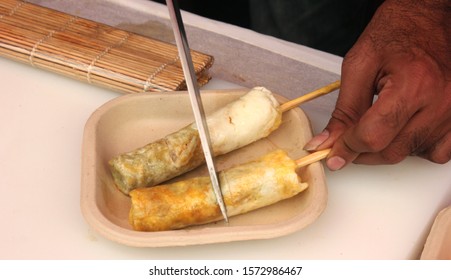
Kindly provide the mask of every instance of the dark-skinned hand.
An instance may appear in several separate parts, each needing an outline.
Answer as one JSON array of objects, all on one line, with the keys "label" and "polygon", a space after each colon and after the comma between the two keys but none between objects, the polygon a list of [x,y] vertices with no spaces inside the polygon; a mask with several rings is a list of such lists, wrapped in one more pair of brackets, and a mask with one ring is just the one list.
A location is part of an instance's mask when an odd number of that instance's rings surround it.
[{"label": "dark-skinned hand", "polygon": [[[451,52],[450,44],[451,36],[451,2],[446,0],[426,0],[422,1],[400,0],[388,0],[381,5],[359,39],[345,57],[342,65],[341,86],[338,99],[331,118],[324,131],[315,137],[304,148],[311,151],[332,148],[326,162],[329,169],[338,170],[352,162],[366,164],[393,164],[401,161],[410,155],[416,155],[437,163],[447,163],[451,157],[451,88],[450,84]],[[377,94],[376,101],[372,101]]]}]

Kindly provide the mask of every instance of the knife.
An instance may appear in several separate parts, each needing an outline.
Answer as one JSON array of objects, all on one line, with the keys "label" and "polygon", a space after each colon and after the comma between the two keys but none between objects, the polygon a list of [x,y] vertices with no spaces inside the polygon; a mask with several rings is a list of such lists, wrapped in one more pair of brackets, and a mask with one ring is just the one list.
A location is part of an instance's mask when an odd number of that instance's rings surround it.
[{"label": "knife", "polygon": [[201,98],[193,65],[189,47],[179,7],[177,1],[170,0],[166,0],[178,50],[185,78],[197,128],[200,136],[201,143],[215,196],[220,208],[222,214],[226,222],[228,222],[228,218],[227,213],[218,179],[212,151],[210,137]]}]

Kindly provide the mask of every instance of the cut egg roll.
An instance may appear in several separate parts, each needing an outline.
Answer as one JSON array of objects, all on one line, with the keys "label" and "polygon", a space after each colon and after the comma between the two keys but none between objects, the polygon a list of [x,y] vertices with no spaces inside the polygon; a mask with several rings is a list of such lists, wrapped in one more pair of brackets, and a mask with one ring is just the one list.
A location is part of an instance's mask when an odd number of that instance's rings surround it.
[{"label": "cut egg roll", "polygon": [[[129,214],[129,222],[134,230],[143,231],[160,231],[180,229],[190,226],[209,223],[223,219],[221,212],[213,191],[209,177],[196,177],[169,184],[160,185],[149,188],[138,188],[130,192],[131,202],[131,208]],[[259,159],[224,170],[218,173],[218,177],[227,211],[229,217],[241,214],[264,207],[294,196],[306,189],[309,184],[302,182],[296,170],[297,166],[295,161],[290,158],[284,150],[277,150],[263,156]]]},{"label": "cut egg roll", "polygon": [[[204,157],[198,132],[196,125],[193,123],[158,140],[130,152],[118,155],[109,161],[109,166],[115,183],[119,190],[128,195],[132,189],[154,186],[194,169],[204,163]],[[262,87],[256,87],[237,100],[207,115],[207,123],[210,135],[213,154],[217,156],[222,155],[252,143],[267,136],[280,126],[282,114],[279,108],[279,104],[270,91]]]}]

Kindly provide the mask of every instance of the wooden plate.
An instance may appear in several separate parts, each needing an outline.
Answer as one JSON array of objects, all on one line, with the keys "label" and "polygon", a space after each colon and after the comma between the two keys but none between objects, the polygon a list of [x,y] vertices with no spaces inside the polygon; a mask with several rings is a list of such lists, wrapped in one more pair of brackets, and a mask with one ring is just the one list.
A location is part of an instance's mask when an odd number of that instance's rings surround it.
[{"label": "wooden plate", "polygon": [[[130,207],[130,198],[119,191],[114,184],[107,163],[113,156],[142,146],[181,128],[194,121],[187,92],[167,92],[124,95],[103,105],[92,114],[85,126],[82,155],[81,208],[85,219],[91,226],[108,239],[131,246],[146,247],[180,246],[244,240],[272,238],[292,233],[306,227],[317,219],[327,204],[327,191],[322,163],[315,163],[299,170],[300,177],[310,185],[308,189],[294,197],[255,211],[230,218],[229,224],[218,222],[179,230],[156,232],[141,232],[132,230],[128,222],[128,214]],[[268,137],[216,159],[219,170],[254,159],[277,148],[284,149],[294,160],[306,154],[302,147],[312,136],[311,126],[308,119],[301,109],[297,108],[284,113],[282,125]],[[204,107],[207,113],[236,99],[248,90],[216,90],[202,91]],[[204,166],[172,180],[178,180],[207,173]],[[275,95],[280,102],[286,101],[283,97]]]}]

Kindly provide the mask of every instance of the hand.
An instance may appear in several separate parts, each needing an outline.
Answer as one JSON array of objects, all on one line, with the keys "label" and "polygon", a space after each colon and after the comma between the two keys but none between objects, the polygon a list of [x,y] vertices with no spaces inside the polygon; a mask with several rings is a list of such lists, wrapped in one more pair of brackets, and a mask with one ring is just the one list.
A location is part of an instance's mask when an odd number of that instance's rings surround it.
[{"label": "hand", "polygon": [[[401,161],[409,155],[417,155],[437,163],[447,163],[451,157],[451,90],[450,81],[451,55],[449,43],[451,39],[451,22],[449,12],[451,5],[447,0],[442,1],[430,0],[421,1],[399,0],[388,0],[382,4],[356,43],[345,57],[342,66],[342,84],[335,109],[325,130],[306,145],[306,150],[318,150],[333,147],[326,162],[329,169],[334,170],[340,169],[350,162],[368,164],[393,164]],[[374,95],[379,96],[373,103]]]}]

